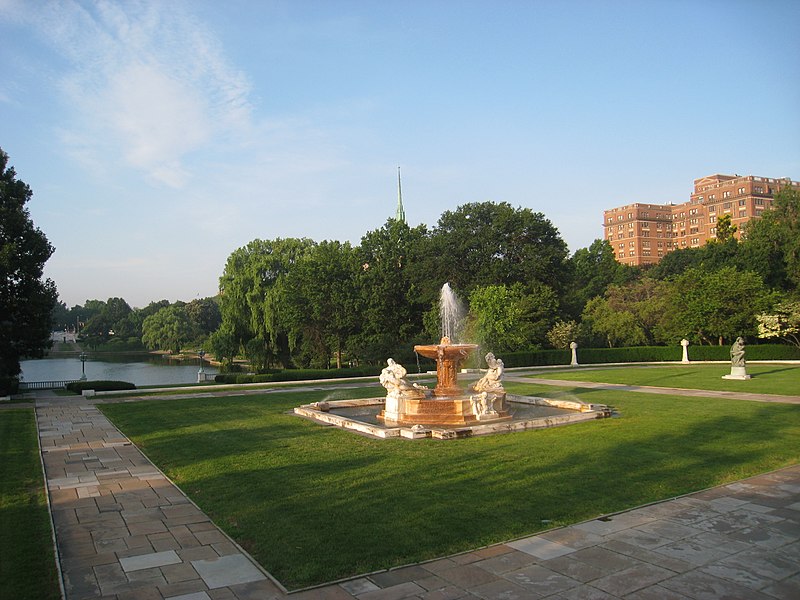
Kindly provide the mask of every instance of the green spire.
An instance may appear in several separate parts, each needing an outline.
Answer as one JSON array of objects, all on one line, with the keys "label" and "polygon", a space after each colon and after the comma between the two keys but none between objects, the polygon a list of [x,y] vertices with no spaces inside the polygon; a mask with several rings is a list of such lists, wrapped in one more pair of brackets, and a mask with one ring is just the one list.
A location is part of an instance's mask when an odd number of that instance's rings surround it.
[{"label": "green spire", "polygon": [[401,222],[405,223],[406,221],[405,213],[402,202],[401,178],[400,175],[400,167],[398,167],[398,200],[395,217],[394,216],[395,220]]}]

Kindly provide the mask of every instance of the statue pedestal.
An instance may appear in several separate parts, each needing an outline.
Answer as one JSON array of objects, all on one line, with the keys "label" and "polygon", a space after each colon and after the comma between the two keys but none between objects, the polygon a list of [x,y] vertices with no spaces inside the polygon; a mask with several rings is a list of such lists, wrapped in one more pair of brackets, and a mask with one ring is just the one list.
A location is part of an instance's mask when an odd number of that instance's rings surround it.
[{"label": "statue pedestal", "polygon": [[722,377],[724,379],[743,380],[747,380],[752,377],[746,373],[746,367],[742,366],[731,366],[731,373]]}]

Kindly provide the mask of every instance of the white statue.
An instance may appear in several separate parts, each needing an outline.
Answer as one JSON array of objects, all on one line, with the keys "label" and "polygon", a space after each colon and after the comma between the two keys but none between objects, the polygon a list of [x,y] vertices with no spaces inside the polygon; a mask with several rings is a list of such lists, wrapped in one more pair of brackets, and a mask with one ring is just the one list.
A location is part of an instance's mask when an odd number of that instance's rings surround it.
[{"label": "white statue", "polygon": [[471,387],[477,394],[471,396],[473,411],[479,418],[483,416],[495,416],[499,414],[497,410],[503,410],[503,404],[506,394],[502,384],[502,379],[504,372],[504,364],[502,360],[496,357],[490,351],[485,358],[488,368],[487,373]]},{"label": "white statue", "polygon": [[473,389],[478,392],[485,392],[506,393],[501,382],[504,372],[504,364],[502,360],[495,357],[493,353],[489,352],[485,358],[488,368],[486,375],[479,380],[474,384]]}]

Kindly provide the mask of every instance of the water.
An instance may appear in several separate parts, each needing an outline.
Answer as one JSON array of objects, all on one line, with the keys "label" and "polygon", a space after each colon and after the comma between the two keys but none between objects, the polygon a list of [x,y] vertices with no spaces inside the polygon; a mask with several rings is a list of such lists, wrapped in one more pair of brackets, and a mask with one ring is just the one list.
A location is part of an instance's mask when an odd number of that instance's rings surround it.
[{"label": "water", "polygon": [[[141,386],[180,384],[189,384],[196,383],[199,366],[198,360],[184,361],[170,361],[158,355],[147,356],[137,355],[122,355],[93,357],[91,353],[85,363],[85,372],[88,380],[105,380],[126,381]],[[68,380],[79,379],[82,373],[80,360],[77,356],[66,358],[50,358],[21,361],[22,373],[22,380],[27,382]],[[204,371],[209,374],[218,374],[218,369],[205,363]]]},{"label": "water", "polygon": [[441,288],[439,305],[442,331],[442,336],[450,339],[452,343],[457,343],[463,331],[464,319],[466,311],[463,305],[449,285],[449,283],[445,283]]}]

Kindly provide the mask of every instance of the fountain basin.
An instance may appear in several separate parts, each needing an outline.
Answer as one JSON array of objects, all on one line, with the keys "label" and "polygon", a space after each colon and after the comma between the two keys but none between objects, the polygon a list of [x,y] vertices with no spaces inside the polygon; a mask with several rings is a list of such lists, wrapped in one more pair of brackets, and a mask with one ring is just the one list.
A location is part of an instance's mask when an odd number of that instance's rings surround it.
[{"label": "fountain basin", "polygon": [[421,439],[427,438],[448,439],[513,432],[567,425],[611,416],[611,410],[605,405],[589,404],[578,401],[554,400],[536,397],[507,395],[507,401],[512,416],[503,421],[477,422],[466,425],[455,424],[451,425],[417,423],[414,427],[382,422],[379,417],[386,401],[382,398],[343,400],[303,405],[294,409],[294,413],[321,423],[383,439],[390,438]]}]

